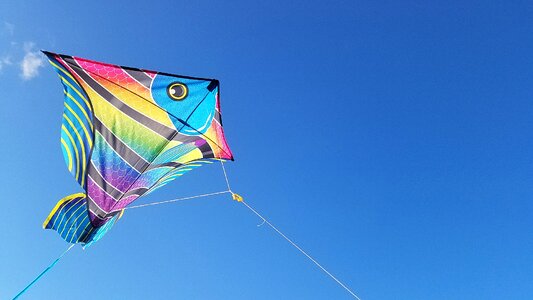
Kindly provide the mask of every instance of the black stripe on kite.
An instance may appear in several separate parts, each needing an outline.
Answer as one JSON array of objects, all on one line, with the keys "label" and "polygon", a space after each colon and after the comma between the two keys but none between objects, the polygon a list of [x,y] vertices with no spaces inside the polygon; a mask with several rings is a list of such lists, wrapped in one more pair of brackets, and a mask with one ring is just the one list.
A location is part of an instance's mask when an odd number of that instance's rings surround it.
[{"label": "black stripe on kite", "polygon": [[123,68],[123,71],[133,78],[141,84],[149,90],[153,79],[145,73],[143,71],[136,69]]},{"label": "black stripe on kite", "polygon": [[123,102],[108,91],[97,82],[93,78],[83,71],[83,68],[76,63],[72,58],[65,57],[64,60],[75,69],[76,74],[82,78],[91,88],[115,107],[136,121],[142,124],[163,137],[168,140],[171,140],[173,136],[177,133],[175,130],[157,122],[150,118],[135,110]]},{"label": "black stripe on kite", "polygon": [[110,131],[98,118],[94,117],[94,127],[111,147],[118,155],[138,172],[141,173],[150,163],[148,162],[125,144]]},{"label": "black stripe on kite", "polygon": [[105,180],[95,167],[92,161],[91,162],[88,167],[88,176],[104,191],[116,200],[120,199],[120,198],[123,194],[123,192],[119,191]]}]

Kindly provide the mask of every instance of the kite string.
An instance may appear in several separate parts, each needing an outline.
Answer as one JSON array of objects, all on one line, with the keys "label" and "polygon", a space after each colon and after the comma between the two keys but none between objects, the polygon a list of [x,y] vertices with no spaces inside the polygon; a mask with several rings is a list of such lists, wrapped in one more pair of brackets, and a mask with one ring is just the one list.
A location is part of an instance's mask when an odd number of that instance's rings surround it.
[{"label": "kite string", "polygon": [[216,192],[212,193],[202,194],[194,196],[185,197],[169,200],[144,204],[133,206],[131,206],[124,208],[124,210],[129,209],[138,208],[156,205],[170,203],[176,202],[193,199],[198,198],[205,197],[222,194],[227,193],[231,193],[229,192],[231,191],[228,190],[224,191]]},{"label": "kite string", "polygon": [[226,171],[224,164],[224,163],[221,159],[220,161],[222,168],[225,179],[228,189],[228,191],[232,193],[233,194],[231,191],[231,189],[230,185]]},{"label": "kite string", "polygon": [[298,250],[309,259],[324,272],[328,275],[347,291],[356,299],[361,300],[357,295],[353,292],[344,284],[332,274],[327,270],[318,262],[306,252],[284,234],[254,209],[244,201],[241,202],[250,210],[260,218],[276,232],[288,242]]},{"label": "kite string", "polygon": [[[244,201],[240,201],[251,211],[260,218],[261,218],[263,222],[261,225],[265,223],[268,225],[277,233],[311,261],[325,273],[336,282],[356,299],[361,300],[354,292],[343,283],[320,264],[317,260],[312,257],[271,223],[264,217],[248,204]],[[228,190],[217,192],[204,194],[193,196],[185,197],[169,200],[127,207],[125,209],[139,208],[143,207],[156,205],[175,202],[210,196],[228,193],[234,194],[231,189],[229,181],[225,167],[223,162],[224,161],[220,160],[221,165]]]},{"label": "kite string", "polygon": [[[126,209],[139,208],[149,206],[162,204],[175,202],[204,197],[212,196],[227,193],[231,193],[230,189],[223,191],[204,194],[193,196],[185,197],[169,200],[151,203],[134,206],[124,208]],[[44,270],[30,283],[21,291],[13,298],[13,300],[17,299],[33,286],[36,282],[56,265],[66,253],[70,251],[76,244],[71,244],[67,250],[66,250],[53,262]]]},{"label": "kite string", "polygon": [[[256,215],[264,221],[261,225],[265,223],[268,225],[276,232],[294,247],[304,255],[336,282],[356,299],[361,300],[355,293],[338,279],[326,269],[316,260],[312,257],[294,242],[290,239],[278,229],[264,217],[260,214],[248,204],[244,201],[240,201],[251,211]],[[220,161],[229,192],[232,193],[226,171],[223,161]]]},{"label": "kite string", "polygon": [[30,283],[21,291],[13,298],[13,300],[17,299],[33,286],[37,281],[49,271],[59,262],[61,258],[69,252],[76,244],[71,244],[67,250],[66,250],[53,262],[44,270]]},{"label": "kite string", "polygon": [[176,202],[193,199],[204,197],[212,196],[226,193],[230,193],[233,194],[229,182],[225,168],[225,167],[222,160],[220,160],[220,161],[224,175],[228,190],[223,191],[210,193],[193,196],[185,197],[174,199],[144,204],[133,206],[129,206],[124,208],[124,210],[144,207],[156,205]]}]

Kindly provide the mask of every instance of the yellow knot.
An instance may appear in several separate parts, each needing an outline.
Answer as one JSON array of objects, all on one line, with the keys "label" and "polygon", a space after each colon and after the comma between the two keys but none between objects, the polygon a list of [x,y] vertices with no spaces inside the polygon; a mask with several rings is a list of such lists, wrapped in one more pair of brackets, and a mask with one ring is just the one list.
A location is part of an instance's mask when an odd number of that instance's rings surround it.
[{"label": "yellow knot", "polygon": [[232,196],[233,200],[240,202],[244,201],[243,200],[243,197],[235,193],[232,193]]}]

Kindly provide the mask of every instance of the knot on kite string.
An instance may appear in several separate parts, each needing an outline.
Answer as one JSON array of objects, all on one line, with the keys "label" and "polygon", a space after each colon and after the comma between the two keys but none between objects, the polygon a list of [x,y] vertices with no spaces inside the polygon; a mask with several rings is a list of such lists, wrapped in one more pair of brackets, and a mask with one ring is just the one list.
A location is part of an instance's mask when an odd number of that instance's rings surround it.
[{"label": "knot on kite string", "polygon": [[266,220],[264,219],[263,219],[261,224],[255,225],[258,227],[260,227],[265,224]]},{"label": "knot on kite string", "polygon": [[231,194],[232,195],[232,199],[238,202],[243,202],[244,200],[242,196],[238,194],[233,192],[231,189],[227,174],[224,164],[224,160],[220,160],[221,165],[228,190]]}]

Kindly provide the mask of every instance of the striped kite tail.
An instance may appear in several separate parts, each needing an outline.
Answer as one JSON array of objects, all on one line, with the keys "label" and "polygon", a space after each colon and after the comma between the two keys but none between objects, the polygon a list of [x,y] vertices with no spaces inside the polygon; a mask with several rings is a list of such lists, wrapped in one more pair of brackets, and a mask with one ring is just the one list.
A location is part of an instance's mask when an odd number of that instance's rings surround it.
[{"label": "striped kite tail", "polygon": [[94,229],[90,221],[87,209],[86,193],[76,193],[59,200],[46,219],[43,224],[43,229],[54,229],[66,242],[73,243],[85,242],[85,239]]},{"label": "striped kite tail", "polygon": [[58,202],[44,222],[43,229],[53,229],[66,241],[70,243],[81,243],[86,247],[103,237],[107,232],[123,214],[123,210],[105,222],[105,224],[97,228],[91,223],[87,206],[87,199],[85,193],[77,193],[68,196],[58,201]]}]

